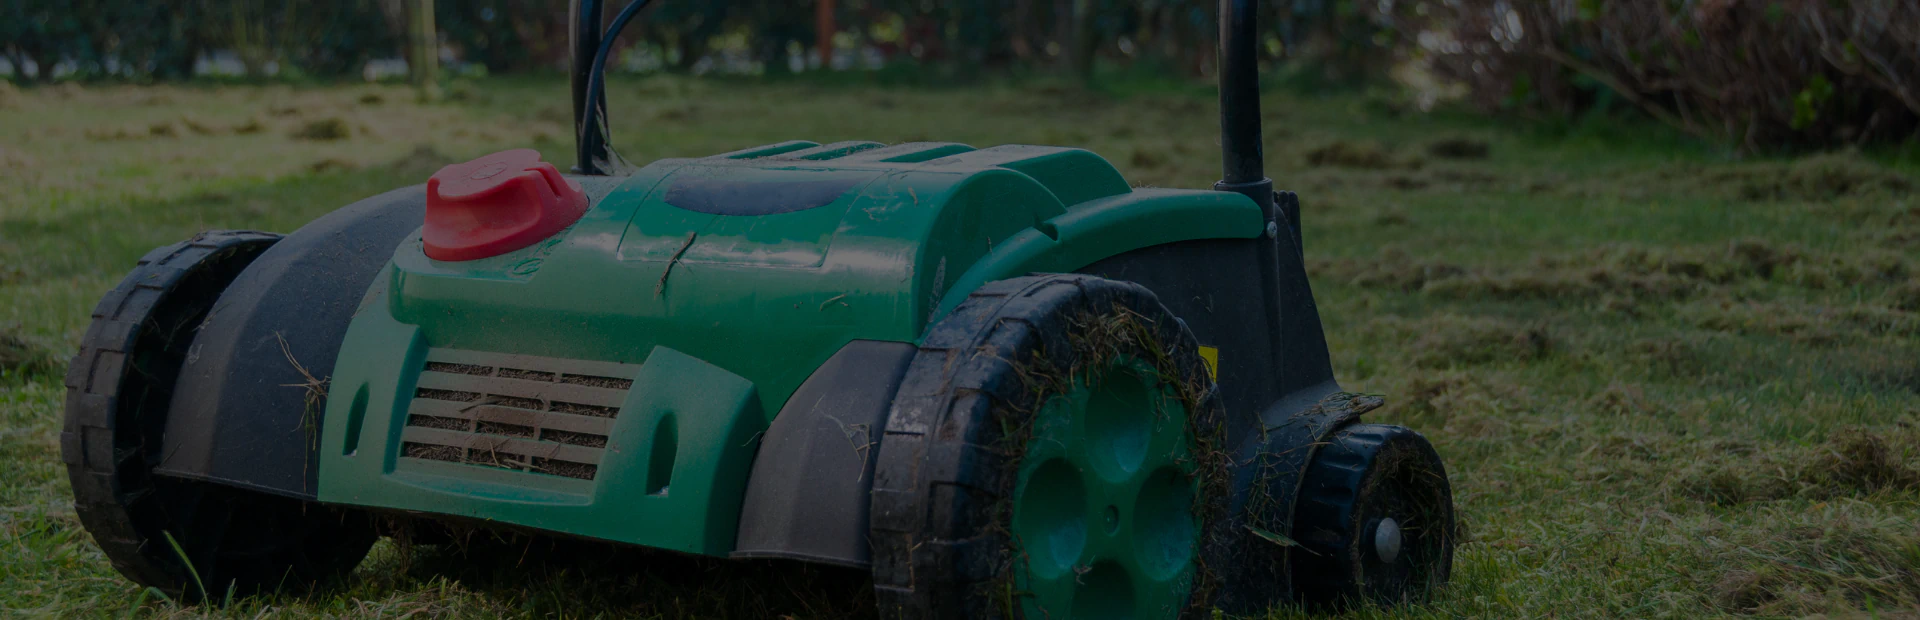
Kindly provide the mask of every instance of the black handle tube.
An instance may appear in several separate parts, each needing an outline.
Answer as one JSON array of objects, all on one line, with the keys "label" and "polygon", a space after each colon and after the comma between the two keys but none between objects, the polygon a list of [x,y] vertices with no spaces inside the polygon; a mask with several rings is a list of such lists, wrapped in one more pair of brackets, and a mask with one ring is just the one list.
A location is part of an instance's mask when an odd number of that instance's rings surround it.
[{"label": "black handle tube", "polygon": [[1221,141],[1224,158],[1223,184],[1231,186],[1258,182],[1264,179],[1258,58],[1257,46],[1259,38],[1255,0],[1219,0],[1220,40],[1219,86],[1222,130]]},{"label": "black handle tube", "polygon": [[[594,59],[601,45],[603,33],[604,3],[600,0],[571,0],[569,10],[570,42],[570,70],[577,162],[574,170],[581,174],[594,175],[605,174],[594,162],[608,159],[601,125],[603,115],[588,113],[589,87]],[[603,91],[592,101],[593,108],[605,110],[605,99]]]},{"label": "black handle tube", "polygon": [[1236,192],[1247,196],[1263,209],[1268,223],[1270,237],[1283,225],[1297,230],[1298,221],[1279,222],[1285,215],[1277,213],[1272,181],[1265,176],[1262,140],[1258,55],[1257,43],[1259,36],[1256,14],[1257,0],[1219,0],[1220,39],[1219,86],[1223,160],[1223,179],[1214,185],[1216,190]]}]

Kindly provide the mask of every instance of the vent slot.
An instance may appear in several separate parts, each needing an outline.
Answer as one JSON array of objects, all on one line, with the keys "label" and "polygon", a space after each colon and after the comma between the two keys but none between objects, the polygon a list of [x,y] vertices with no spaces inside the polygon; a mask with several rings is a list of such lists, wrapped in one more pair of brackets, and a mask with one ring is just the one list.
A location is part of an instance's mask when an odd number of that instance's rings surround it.
[{"label": "vent slot", "polygon": [[542,431],[541,440],[564,444],[600,448],[604,448],[607,441],[607,436],[588,433],[580,433],[557,430],[547,429]]},{"label": "vent slot", "polygon": [[499,370],[498,376],[508,378],[547,382],[554,382],[556,379],[556,373],[550,373],[508,368],[503,368]]},{"label": "vent slot", "polygon": [[474,422],[470,419],[447,418],[422,415],[411,415],[409,419],[408,425],[413,426],[446,430],[473,431]]},{"label": "vent slot", "polygon": [[635,365],[430,348],[414,394],[402,439],[401,457],[594,480],[612,428],[639,366]]},{"label": "vent slot", "polygon": [[536,428],[532,426],[509,424],[494,422],[479,422],[474,430],[476,433],[511,437],[530,438],[535,436]]},{"label": "vent slot", "polygon": [[617,408],[556,401],[551,403],[551,410],[557,412],[598,417],[610,418],[616,416],[618,412]]},{"label": "vent slot", "polygon": [[416,390],[415,397],[446,401],[463,402],[471,402],[481,398],[482,394],[474,392],[467,392],[421,388]]},{"label": "vent slot", "polygon": [[558,381],[562,383],[591,386],[612,389],[627,390],[631,388],[632,381],[627,379],[578,375],[562,375]]},{"label": "vent slot", "polygon": [[492,375],[494,369],[489,367],[466,364],[458,364],[438,362],[428,362],[424,368],[429,371],[484,376]]}]

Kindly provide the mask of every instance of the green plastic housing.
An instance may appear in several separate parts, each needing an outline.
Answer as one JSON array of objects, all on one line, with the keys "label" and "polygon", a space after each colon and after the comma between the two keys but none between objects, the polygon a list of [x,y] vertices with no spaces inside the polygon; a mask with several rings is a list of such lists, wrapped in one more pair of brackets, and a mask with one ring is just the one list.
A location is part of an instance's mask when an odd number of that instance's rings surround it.
[{"label": "green plastic housing", "polygon": [[[758,437],[797,387],[839,348],[856,339],[910,342],[984,282],[1036,272],[1068,272],[1130,250],[1194,239],[1255,237],[1266,233],[1263,214],[1249,198],[1230,192],[1132,188],[1106,160],[1079,149],[1030,146],[971,147],[946,143],[816,143],[795,141],[696,159],[668,159],[649,164],[595,200],[583,219],[545,242],[501,256],[465,262],[428,260],[417,234],[402,243],[367,295],[347,334],[334,370],[320,444],[319,499],[329,502],[451,515],[692,553],[723,555],[731,550]],[[429,403],[454,416],[533,416],[517,410],[568,400],[604,399],[606,419],[548,415],[605,436],[603,447],[548,441],[549,431],[484,442],[515,453],[466,451],[463,463],[407,456],[409,438],[448,435],[411,424],[422,394],[444,398],[461,390],[430,392],[476,364],[427,367],[436,360],[503,360],[488,378],[532,397]],[[557,475],[538,466],[561,457],[598,460],[592,475]],[[589,388],[565,384],[575,369],[623,380]],[[514,359],[545,360],[527,363],[538,381],[504,379]],[[817,206],[803,198],[826,192]]]}]

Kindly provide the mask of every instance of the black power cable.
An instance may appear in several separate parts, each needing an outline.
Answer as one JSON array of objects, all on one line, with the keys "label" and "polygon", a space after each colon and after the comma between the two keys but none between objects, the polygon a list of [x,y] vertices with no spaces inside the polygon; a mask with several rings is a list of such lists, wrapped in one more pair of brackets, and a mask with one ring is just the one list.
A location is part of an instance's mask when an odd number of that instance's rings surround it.
[{"label": "black power cable", "polygon": [[[587,79],[584,100],[578,103],[582,108],[575,131],[583,133],[577,137],[580,172],[584,174],[597,175],[605,174],[616,158],[610,142],[610,129],[601,117],[603,113],[606,62],[619,35],[638,13],[648,5],[651,0],[633,0],[617,14],[613,22],[601,37],[598,48],[591,62]],[[592,11],[595,15],[579,15],[581,30],[588,28],[586,20],[597,21],[598,11]],[[591,140],[583,132],[596,131],[601,134],[598,140]],[[597,22],[590,27],[598,27]]]}]

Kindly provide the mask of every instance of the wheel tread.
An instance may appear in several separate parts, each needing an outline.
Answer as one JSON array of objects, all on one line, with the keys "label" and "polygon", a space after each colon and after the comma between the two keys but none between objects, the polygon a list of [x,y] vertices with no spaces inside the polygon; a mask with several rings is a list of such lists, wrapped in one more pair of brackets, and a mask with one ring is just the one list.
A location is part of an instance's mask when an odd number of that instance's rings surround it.
[{"label": "wheel tread", "polygon": [[[1308,465],[1300,483],[1300,499],[1291,536],[1309,553],[1293,554],[1294,574],[1300,596],[1310,604],[1325,606],[1374,599],[1397,604],[1395,597],[1369,588],[1364,582],[1357,558],[1347,553],[1363,534],[1359,506],[1369,478],[1388,474],[1375,471],[1377,465],[1397,459],[1420,458],[1438,474],[1433,491],[1443,500],[1447,532],[1452,530],[1451,494],[1439,457],[1421,435],[1403,427],[1372,424],[1358,424],[1336,431]],[[1443,534],[1441,557],[1437,560],[1438,581],[1444,583],[1451,568],[1452,546],[1451,534]],[[1400,457],[1384,457],[1387,451],[1404,451]]]},{"label": "wheel tread", "polygon": [[[998,554],[1009,547],[1004,537],[987,528],[1009,472],[991,442],[1000,432],[991,415],[996,402],[1025,402],[1027,389],[1012,371],[1021,356],[1049,350],[1062,359],[1069,355],[1067,314],[1120,305],[1161,319],[1152,323],[1162,341],[1184,351],[1175,357],[1184,376],[1204,377],[1192,334],[1142,286],[1089,276],[1056,274],[1003,280],[985,284],[928,331],[897,393],[876,467],[871,519],[875,589],[882,617],[903,619],[997,617],[1001,611],[970,593],[994,582]],[[1218,412],[1218,397],[1208,396],[1202,408]]]},{"label": "wheel tread", "polygon": [[[173,546],[142,530],[140,523],[168,516],[170,510],[160,505],[154,484],[182,484],[155,480],[146,470],[150,448],[139,434],[115,439],[119,415],[153,415],[145,411],[121,412],[124,407],[140,407],[138,400],[124,400],[121,394],[140,394],[149,389],[143,377],[130,373],[129,360],[149,328],[179,329],[183,324],[155,325],[154,315],[173,303],[172,294],[205,269],[209,278],[232,280],[247,263],[222,262],[242,259],[249,262],[281,237],[256,231],[208,231],[183,242],[157,248],[141,257],[132,271],[94,306],[89,325],[63,379],[67,393],[61,437],[62,460],[67,466],[78,518],[117,570],[135,582],[190,599],[199,593],[185,591],[189,576],[180,568]],[[210,531],[225,537],[228,523],[193,522],[200,535],[184,537],[213,544]],[[216,294],[226,281],[205,280]],[[199,567],[203,574],[219,571],[220,567]],[[181,302],[211,305],[211,299]],[[297,563],[311,563],[302,553]]]}]

